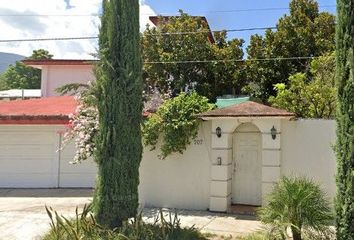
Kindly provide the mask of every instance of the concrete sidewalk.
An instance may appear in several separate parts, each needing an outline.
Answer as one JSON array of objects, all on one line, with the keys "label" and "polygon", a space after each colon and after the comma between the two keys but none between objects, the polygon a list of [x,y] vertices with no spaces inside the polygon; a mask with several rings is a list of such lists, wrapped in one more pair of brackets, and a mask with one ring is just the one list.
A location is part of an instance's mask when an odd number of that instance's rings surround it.
[{"label": "concrete sidewalk", "polygon": [[[49,228],[49,220],[44,207],[45,205],[50,206],[64,216],[73,216],[76,206],[82,207],[91,201],[92,189],[0,189],[0,239],[15,240],[39,239]],[[177,212],[182,226],[193,226],[205,233],[209,233],[226,236],[241,236],[258,230],[262,225],[252,217],[213,213],[206,211],[200,211],[178,210]],[[148,222],[152,222],[159,213],[159,209],[153,208],[144,208],[143,213],[144,219]],[[168,215],[168,211],[174,212],[174,210],[164,209],[165,215]]]}]

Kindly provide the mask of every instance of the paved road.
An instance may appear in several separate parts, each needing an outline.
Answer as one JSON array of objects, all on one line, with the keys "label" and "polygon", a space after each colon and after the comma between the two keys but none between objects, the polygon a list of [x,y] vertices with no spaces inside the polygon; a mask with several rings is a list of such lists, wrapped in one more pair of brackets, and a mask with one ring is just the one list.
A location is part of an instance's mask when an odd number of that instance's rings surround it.
[{"label": "paved road", "polygon": [[[27,240],[38,239],[49,229],[49,220],[44,207],[46,205],[52,207],[60,213],[66,216],[73,216],[76,206],[82,207],[91,201],[92,190],[88,189],[0,189],[0,240]],[[180,210],[178,213],[182,226],[194,226],[198,228],[202,231],[226,236],[233,235],[233,236],[242,235],[255,231],[261,227],[260,223],[249,218],[245,217],[232,215],[211,213],[206,211],[194,211]],[[158,209],[151,208],[143,210],[146,221],[152,221],[158,213]]]}]

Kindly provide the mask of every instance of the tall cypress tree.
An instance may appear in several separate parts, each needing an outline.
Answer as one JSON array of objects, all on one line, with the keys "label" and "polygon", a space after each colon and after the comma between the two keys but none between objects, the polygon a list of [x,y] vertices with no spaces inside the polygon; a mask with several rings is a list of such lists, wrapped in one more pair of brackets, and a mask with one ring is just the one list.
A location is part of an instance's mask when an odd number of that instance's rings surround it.
[{"label": "tall cypress tree", "polygon": [[336,74],[338,93],[337,120],[337,142],[336,146],[337,162],[337,190],[336,209],[337,217],[336,221],[337,229],[337,240],[354,240],[354,0],[337,0],[337,25],[336,40],[337,48],[336,55],[337,70]]},{"label": "tall cypress tree", "polygon": [[103,12],[99,40],[99,54],[100,60],[95,69],[98,88],[99,136],[97,137],[95,159],[98,164],[98,175],[93,205],[97,221],[104,226],[111,228],[119,226],[127,219],[136,215],[138,202],[139,167],[142,155],[142,148],[140,126],[142,115],[142,63],[140,54],[139,15],[139,0],[102,0]]}]

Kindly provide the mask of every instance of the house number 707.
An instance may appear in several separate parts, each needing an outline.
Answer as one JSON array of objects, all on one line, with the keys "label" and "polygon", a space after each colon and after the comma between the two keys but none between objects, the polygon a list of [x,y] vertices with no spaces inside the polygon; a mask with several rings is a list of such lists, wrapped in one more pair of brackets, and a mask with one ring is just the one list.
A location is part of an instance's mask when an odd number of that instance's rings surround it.
[{"label": "house number 707", "polygon": [[201,139],[195,139],[194,141],[194,145],[202,145],[203,144],[203,140]]}]

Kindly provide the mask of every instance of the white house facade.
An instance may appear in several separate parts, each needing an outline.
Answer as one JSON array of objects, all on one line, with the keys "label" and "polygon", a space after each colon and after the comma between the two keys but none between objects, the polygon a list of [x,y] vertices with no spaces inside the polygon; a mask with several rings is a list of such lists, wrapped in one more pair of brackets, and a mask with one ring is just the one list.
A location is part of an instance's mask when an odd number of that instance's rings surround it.
[{"label": "white house facade", "polygon": [[[331,120],[311,120],[295,119],[291,113],[249,101],[242,103],[200,114],[201,123],[198,135],[183,154],[174,154],[163,160],[158,159],[159,150],[150,151],[149,146],[145,147],[140,168],[140,183],[139,190],[141,206],[166,207],[227,212],[232,204],[239,204],[261,206],[266,200],[266,196],[282,176],[305,176],[319,183],[332,200],[335,195],[335,157],[332,147],[335,141],[335,122]],[[68,121],[68,115],[75,111],[76,103],[72,97],[53,97],[0,103],[0,188],[89,188],[94,187],[97,168],[92,159],[76,165],[70,164],[76,151],[73,143],[62,149],[63,131]],[[54,86],[52,77],[47,80],[47,86]],[[53,93],[51,88],[43,93]],[[50,76],[61,75],[54,72]],[[88,67],[87,74],[92,70]]]}]

